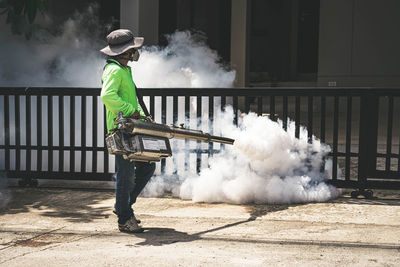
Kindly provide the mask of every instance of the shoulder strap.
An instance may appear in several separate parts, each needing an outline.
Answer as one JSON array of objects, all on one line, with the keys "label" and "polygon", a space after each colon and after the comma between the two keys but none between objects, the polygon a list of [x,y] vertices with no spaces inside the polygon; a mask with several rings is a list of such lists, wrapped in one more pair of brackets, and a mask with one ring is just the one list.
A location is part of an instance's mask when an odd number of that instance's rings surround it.
[{"label": "shoulder strap", "polygon": [[140,105],[142,108],[142,109],[146,116],[151,116],[143,100],[143,97],[139,94],[138,89],[135,83],[134,83],[135,85],[136,95]]}]

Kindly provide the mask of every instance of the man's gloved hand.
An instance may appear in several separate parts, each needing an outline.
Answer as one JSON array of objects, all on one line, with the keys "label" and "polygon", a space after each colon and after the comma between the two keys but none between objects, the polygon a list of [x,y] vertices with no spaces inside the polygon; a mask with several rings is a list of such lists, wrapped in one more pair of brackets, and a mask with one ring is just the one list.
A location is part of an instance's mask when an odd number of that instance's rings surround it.
[{"label": "man's gloved hand", "polygon": [[152,118],[151,116],[141,116],[139,112],[136,109],[135,112],[127,118],[136,119],[141,119],[146,121],[149,122],[155,123],[155,122]]},{"label": "man's gloved hand", "polygon": [[133,114],[128,117],[134,119],[138,119],[142,116],[140,114],[136,109]]}]

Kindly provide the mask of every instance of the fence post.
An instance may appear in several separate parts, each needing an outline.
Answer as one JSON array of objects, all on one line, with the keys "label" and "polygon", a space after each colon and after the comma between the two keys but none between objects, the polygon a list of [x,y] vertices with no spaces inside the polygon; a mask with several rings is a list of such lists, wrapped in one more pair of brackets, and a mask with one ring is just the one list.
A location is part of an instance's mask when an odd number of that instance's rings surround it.
[{"label": "fence post", "polygon": [[351,197],[356,197],[361,194],[368,198],[372,197],[372,191],[369,190],[365,191],[367,184],[367,179],[375,173],[376,167],[377,140],[378,132],[378,123],[379,101],[379,96],[372,94],[366,94],[361,96],[360,111],[360,121],[359,138],[358,181],[358,190],[351,193]]}]

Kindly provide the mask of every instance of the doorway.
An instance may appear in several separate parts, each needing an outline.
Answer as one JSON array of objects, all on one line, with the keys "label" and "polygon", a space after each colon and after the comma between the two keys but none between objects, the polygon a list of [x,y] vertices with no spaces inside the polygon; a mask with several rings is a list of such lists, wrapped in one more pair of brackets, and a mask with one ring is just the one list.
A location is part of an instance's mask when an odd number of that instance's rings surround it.
[{"label": "doorway", "polygon": [[255,86],[285,85],[289,82],[294,85],[299,82],[316,82],[318,65],[318,43],[319,21],[319,0],[252,0],[251,5],[250,36],[249,40],[250,50],[250,71],[249,75],[250,85]]}]

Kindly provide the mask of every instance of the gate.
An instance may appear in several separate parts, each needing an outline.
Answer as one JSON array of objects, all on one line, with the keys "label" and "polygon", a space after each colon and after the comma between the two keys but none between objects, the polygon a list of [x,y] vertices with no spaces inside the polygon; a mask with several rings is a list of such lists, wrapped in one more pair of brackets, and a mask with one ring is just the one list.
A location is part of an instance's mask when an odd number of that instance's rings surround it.
[{"label": "gate", "polygon": [[[213,132],[213,120],[218,112],[226,105],[232,105],[235,112],[235,120],[237,124],[241,112],[252,112],[267,116],[273,120],[282,120],[283,127],[286,131],[288,119],[295,121],[295,136],[300,137],[300,126],[306,127],[308,139],[312,142],[312,134],[331,146],[331,151],[328,156],[332,161],[333,167],[329,182],[339,187],[359,189],[353,195],[363,194],[372,197],[372,192],[366,189],[400,189],[400,148],[399,144],[400,134],[400,90],[391,88],[336,88],[177,88],[143,89],[141,91],[152,115],[159,122],[166,124],[185,122],[202,118],[207,131]],[[113,157],[108,156],[104,143],[105,125],[104,109],[99,98],[100,90],[96,88],[0,88],[0,171],[5,172],[8,178],[22,178],[21,184],[37,184],[35,178],[109,181],[114,171]],[[219,151],[220,147],[211,143],[205,146],[198,143],[193,146],[185,142],[185,162],[186,167],[198,172],[203,164],[207,164],[207,157]],[[168,172],[169,160],[163,160],[157,170],[162,173]]]}]

